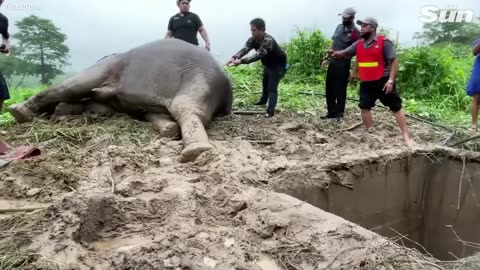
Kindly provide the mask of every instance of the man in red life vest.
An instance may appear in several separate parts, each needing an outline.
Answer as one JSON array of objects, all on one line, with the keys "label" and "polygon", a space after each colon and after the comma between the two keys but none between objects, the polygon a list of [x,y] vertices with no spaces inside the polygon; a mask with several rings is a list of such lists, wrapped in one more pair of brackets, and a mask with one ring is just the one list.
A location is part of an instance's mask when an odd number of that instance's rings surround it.
[{"label": "man in red life vest", "polygon": [[414,142],[410,139],[406,122],[406,118],[402,109],[402,101],[396,89],[394,80],[398,69],[398,61],[394,47],[392,42],[382,35],[377,35],[376,31],[378,27],[378,23],[376,19],[368,17],[363,20],[357,20],[357,24],[361,26],[361,39],[356,42],[344,50],[338,51],[329,50],[329,54],[334,58],[341,59],[347,57],[352,57],[356,55],[358,73],[360,81],[360,99],[359,106],[361,110],[362,119],[363,123],[368,130],[372,127],[372,119],[371,108],[375,106],[376,100],[379,99],[383,105],[388,106],[393,113],[401,130],[404,141],[410,147]]}]

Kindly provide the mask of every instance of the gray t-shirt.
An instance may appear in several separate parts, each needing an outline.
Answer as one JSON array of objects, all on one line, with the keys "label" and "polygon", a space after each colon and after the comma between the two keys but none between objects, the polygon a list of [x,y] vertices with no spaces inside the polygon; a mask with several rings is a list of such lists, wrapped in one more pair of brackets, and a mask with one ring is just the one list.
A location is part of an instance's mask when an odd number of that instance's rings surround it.
[{"label": "gray t-shirt", "polygon": [[[339,24],[336,28],[331,38],[332,40],[332,49],[336,51],[343,50],[350,46],[355,42],[360,39],[360,32],[357,27],[353,24],[348,26],[344,26],[343,24]],[[330,62],[342,62],[346,61],[350,62],[351,58],[344,59],[342,60],[338,59],[330,58]]]},{"label": "gray t-shirt", "polygon": [[[384,47],[383,51],[384,55],[384,63],[385,69],[384,76],[389,76],[390,70],[390,65],[393,60],[397,57],[395,49],[393,43],[389,40],[384,40]],[[359,42],[361,42],[360,40],[354,43],[346,49],[346,54],[348,57],[352,57],[356,55],[356,50]],[[362,42],[364,46],[366,48],[370,48],[377,39],[377,34],[370,43]]]}]

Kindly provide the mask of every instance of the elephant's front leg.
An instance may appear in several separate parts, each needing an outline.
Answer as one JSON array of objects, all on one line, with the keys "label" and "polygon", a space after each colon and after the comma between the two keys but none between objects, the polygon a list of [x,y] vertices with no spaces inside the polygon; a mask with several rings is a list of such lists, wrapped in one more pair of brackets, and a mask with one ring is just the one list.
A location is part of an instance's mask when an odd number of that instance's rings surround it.
[{"label": "elephant's front leg", "polygon": [[161,137],[178,138],[182,137],[181,136],[180,128],[178,124],[172,119],[170,115],[165,114],[153,113],[147,113],[145,116],[146,119],[151,122],[154,128],[158,131],[159,131]]},{"label": "elephant's front leg", "polygon": [[172,103],[170,108],[169,108],[172,115],[176,121],[180,126],[182,138],[184,144],[184,148],[181,154],[182,155],[181,162],[193,161],[201,154],[206,151],[214,149],[210,143],[205,129],[206,119],[205,112],[198,108],[199,106],[188,97],[183,95],[182,95],[175,98]]},{"label": "elephant's front leg", "polygon": [[57,105],[55,109],[54,116],[79,115],[86,113],[93,113],[101,115],[110,116],[116,114],[115,110],[108,105],[93,101],[89,100],[84,100],[86,101],[81,101],[76,103],[66,102],[62,102]]},{"label": "elephant's front leg", "polygon": [[59,117],[57,116],[76,115],[80,115],[84,112],[85,108],[85,106],[84,102],[73,103],[65,102],[60,102],[55,108],[54,114],[53,115]]}]

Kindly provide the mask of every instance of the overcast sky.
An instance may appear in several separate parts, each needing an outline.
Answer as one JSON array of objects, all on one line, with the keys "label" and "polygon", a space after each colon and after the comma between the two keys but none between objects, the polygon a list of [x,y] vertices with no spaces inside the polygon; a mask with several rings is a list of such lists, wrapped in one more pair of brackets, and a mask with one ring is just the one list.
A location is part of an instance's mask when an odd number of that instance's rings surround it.
[{"label": "overcast sky", "polygon": [[[413,33],[421,30],[422,24],[419,19],[421,8],[427,5],[434,5],[444,9],[453,6],[459,9],[472,9],[476,16],[480,16],[480,2],[476,0],[404,0],[398,1],[378,0],[374,1],[354,0],[329,1],[325,0],[248,0],[236,1],[214,0],[191,0],[191,11],[197,13],[204,23],[210,37],[213,55],[220,61],[224,61],[241,47],[250,35],[249,22],[253,17],[261,17],[266,20],[267,31],[280,42],[288,40],[297,27],[304,28],[318,28],[330,38],[335,26],[342,21],[338,14],[347,7],[354,7],[357,11],[357,19],[368,16],[375,16],[381,26],[391,28],[394,39],[399,32],[400,42],[405,45],[412,44]],[[174,0],[137,0],[133,1],[103,0],[85,0],[79,1],[57,0],[6,0],[0,11],[10,19],[10,33],[16,33],[14,22],[31,14],[50,20],[68,36],[66,43],[70,50],[70,70],[78,71],[92,64],[101,57],[112,53],[124,51],[141,44],[163,38],[165,34],[169,18],[179,11]],[[198,39],[203,42],[199,34]]]}]

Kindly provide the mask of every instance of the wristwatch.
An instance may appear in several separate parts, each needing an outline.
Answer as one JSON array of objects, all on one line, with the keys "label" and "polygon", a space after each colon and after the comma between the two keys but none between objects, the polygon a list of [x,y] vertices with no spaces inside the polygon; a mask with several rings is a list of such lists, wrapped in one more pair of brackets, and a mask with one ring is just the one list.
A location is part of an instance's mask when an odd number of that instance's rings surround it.
[{"label": "wristwatch", "polygon": [[394,81],[392,80],[388,80],[387,83],[393,84]]}]

